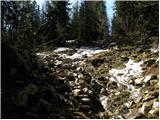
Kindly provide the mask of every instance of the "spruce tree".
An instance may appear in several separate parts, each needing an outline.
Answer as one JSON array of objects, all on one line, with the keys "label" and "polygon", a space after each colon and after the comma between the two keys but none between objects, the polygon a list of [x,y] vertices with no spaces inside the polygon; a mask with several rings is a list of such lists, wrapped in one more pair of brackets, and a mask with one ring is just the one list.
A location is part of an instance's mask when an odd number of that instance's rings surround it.
[{"label": "spruce tree", "polygon": [[96,44],[102,41],[105,41],[107,36],[109,35],[109,26],[106,11],[105,2],[103,1],[85,1],[82,3],[81,4],[79,12],[79,38],[82,44],[85,44],[89,45],[96,43]]}]

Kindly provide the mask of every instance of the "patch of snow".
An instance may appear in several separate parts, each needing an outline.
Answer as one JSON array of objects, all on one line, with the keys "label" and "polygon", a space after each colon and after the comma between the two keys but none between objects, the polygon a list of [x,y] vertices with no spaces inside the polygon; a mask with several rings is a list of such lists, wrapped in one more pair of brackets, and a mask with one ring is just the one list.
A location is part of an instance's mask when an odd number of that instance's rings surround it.
[{"label": "patch of snow", "polygon": [[65,51],[70,50],[70,48],[64,47],[60,47],[56,49],[55,48],[54,52],[61,52]]},{"label": "patch of snow", "polygon": [[136,89],[134,86],[130,85],[131,89],[131,94],[130,98],[136,103],[139,102],[140,98],[140,89]]},{"label": "patch of snow", "polygon": [[146,77],[145,75],[144,82],[148,82],[151,78],[151,75],[147,75]]},{"label": "patch of snow", "polygon": [[104,109],[107,110],[107,103],[108,97],[103,95],[101,96],[100,97],[100,101]]},{"label": "patch of snow", "polygon": [[79,89],[75,89],[74,91],[73,89],[73,94],[76,95],[78,95],[81,90]]},{"label": "patch of snow", "polygon": [[80,100],[88,102],[91,100],[88,98],[83,98]]},{"label": "patch of snow", "polygon": [[56,60],[55,63],[55,65],[59,65],[62,64],[62,61]]},{"label": "patch of snow", "polygon": [[42,58],[44,58],[50,55],[48,54],[50,53],[44,52],[40,52],[42,53],[36,53],[36,55]]},{"label": "patch of snow", "polygon": [[143,71],[142,70],[141,64],[143,64],[143,61],[137,62],[132,61],[134,60],[129,59],[129,60],[125,65],[126,67],[122,69],[117,69],[113,68],[109,71],[109,75],[111,76],[110,80],[113,81],[115,81],[119,83],[120,84],[126,85],[131,94],[131,99],[136,102],[139,100],[140,96],[140,89],[136,89],[133,85],[129,84],[129,80],[131,80],[131,78],[137,78],[137,82],[136,80],[137,83],[142,82],[143,78],[141,76]]},{"label": "patch of snow", "polygon": [[125,103],[125,107],[126,106],[129,108],[132,104],[134,102],[131,101],[129,101]]},{"label": "patch of snow", "polygon": [[148,112],[148,113],[152,115],[158,111],[154,109],[153,109]]},{"label": "patch of snow", "polygon": [[159,105],[159,102],[154,102],[152,108],[156,108],[157,107],[158,109]]},{"label": "patch of snow", "polygon": [[67,56],[67,58],[74,59],[79,58],[83,58],[83,56],[91,57],[94,53],[95,54],[102,52],[109,51],[108,49],[104,50],[105,49],[91,48],[79,48],[81,49],[77,49],[77,52],[70,56]]},{"label": "patch of snow", "polygon": [[159,51],[159,47],[157,48],[152,48],[149,50],[153,53],[157,53]]},{"label": "patch of snow", "polygon": [[77,77],[77,73],[73,73],[73,76],[76,77]]},{"label": "patch of snow", "polygon": [[140,78],[135,79],[135,83],[138,85],[141,85],[143,82],[144,78],[142,77]]},{"label": "patch of snow", "polygon": [[125,85],[127,84],[129,79],[132,78],[129,76],[136,77],[140,77],[143,71],[142,70],[141,63],[142,65],[143,61],[141,61],[137,63],[130,59],[129,60],[125,65],[126,67],[123,69],[118,69],[112,68],[109,72],[109,73],[112,77],[109,79],[112,81],[116,81],[120,83]]}]

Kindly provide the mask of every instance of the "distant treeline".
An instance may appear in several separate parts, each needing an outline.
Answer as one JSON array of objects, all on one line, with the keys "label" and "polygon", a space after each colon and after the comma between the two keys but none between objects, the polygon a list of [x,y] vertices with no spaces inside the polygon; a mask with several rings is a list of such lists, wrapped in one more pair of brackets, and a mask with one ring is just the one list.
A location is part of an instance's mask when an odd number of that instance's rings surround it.
[{"label": "distant treeline", "polygon": [[143,43],[147,37],[154,36],[158,36],[158,27],[159,22],[158,17],[159,13],[159,5],[158,1],[145,1],[147,2],[139,1],[116,1],[114,6],[115,12],[112,22],[112,31],[109,31],[109,23],[107,14],[106,10],[105,1],[82,1],[81,3],[75,2],[72,8],[69,8],[70,4],[69,1],[45,1],[41,11],[39,5],[37,5],[36,1],[1,1],[2,11],[2,22],[1,26],[2,30],[2,36],[3,40],[7,41],[8,40],[13,43],[22,42],[21,44],[30,44],[29,46],[39,45],[45,42],[52,41],[53,45],[58,46],[65,45],[65,40],[74,40],[81,45],[89,45],[98,44],[107,46],[109,42],[115,41],[123,43],[136,43],[135,38],[138,39],[137,41],[144,39]]}]

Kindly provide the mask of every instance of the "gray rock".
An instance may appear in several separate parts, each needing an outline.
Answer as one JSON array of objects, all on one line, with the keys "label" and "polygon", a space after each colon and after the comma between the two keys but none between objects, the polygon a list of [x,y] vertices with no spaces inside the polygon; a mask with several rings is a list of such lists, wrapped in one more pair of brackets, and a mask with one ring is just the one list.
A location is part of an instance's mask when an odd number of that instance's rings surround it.
[{"label": "gray rock", "polygon": [[139,112],[144,114],[149,112],[151,110],[153,102],[144,102],[142,106],[139,110]]},{"label": "gray rock", "polygon": [[142,85],[143,83],[144,78],[142,77],[143,78],[138,78],[134,81],[136,85]]},{"label": "gray rock", "polygon": [[110,89],[117,89],[118,87],[117,82],[113,81],[111,81],[107,84],[107,88]]}]

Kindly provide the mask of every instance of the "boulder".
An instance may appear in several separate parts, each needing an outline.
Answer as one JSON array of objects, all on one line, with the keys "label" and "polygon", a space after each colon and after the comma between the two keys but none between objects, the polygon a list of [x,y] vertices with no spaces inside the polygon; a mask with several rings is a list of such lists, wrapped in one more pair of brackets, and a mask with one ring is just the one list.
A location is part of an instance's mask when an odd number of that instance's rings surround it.
[{"label": "boulder", "polygon": [[142,85],[143,83],[144,78],[142,77],[143,78],[138,78],[134,81],[135,83],[135,85]]},{"label": "boulder", "polygon": [[109,81],[111,82],[108,82],[107,87],[109,89],[117,89],[118,87],[118,86],[117,82],[113,81]]},{"label": "boulder", "polygon": [[91,63],[93,67],[98,67],[102,64],[104,63],[104,59],[100,58],[95,58],[97,59],[93,59],[91,62]]},{"label": "boulder", "polygon": [[145,60],[144,63],[145,64],[148,66],[150,66],[156,62],[156,59],[152,58],[151,59]]},{"label": "boulder", "polygon": [[127,56],[123,55],[121,57],[122,61],[124,61],[124,62],[129,60],[129,58]]}]

